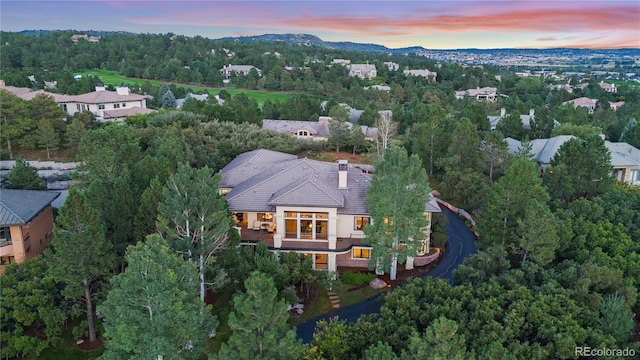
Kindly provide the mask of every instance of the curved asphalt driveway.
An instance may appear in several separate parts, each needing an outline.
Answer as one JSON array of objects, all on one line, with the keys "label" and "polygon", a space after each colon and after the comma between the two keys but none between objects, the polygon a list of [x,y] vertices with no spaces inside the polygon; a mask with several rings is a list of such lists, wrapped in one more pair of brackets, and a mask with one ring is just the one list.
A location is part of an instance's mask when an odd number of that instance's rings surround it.
[{"label": "curved asphalt driveway", "polygon": [[[446,250],[440,260],[429,272],[424,275],[448,280],[453,285],[453,272],[462,262],[466,258],[476,252],[475,239],[472,233],[466,226],[464,222],[448,209],[441,207],[448,220],[446,231],[448,236],[448,240],[446,246]],[[333,317],[338,317],[348,323],[355,322],[360,316],[380,312],[380,304],[377,296],[364,301],[338,310],[329,314],[302,323],[297,326],[297,332],[298,338],[307,343],[311,342],[315,327],[316,322],[320,320],[328,320]]]}]

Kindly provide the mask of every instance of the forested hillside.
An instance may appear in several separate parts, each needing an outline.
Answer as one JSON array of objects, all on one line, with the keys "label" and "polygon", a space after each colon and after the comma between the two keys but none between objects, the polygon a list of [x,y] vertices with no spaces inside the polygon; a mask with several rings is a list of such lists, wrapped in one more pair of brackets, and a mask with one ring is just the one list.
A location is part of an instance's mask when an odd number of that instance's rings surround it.
[{"label": "forested hillside", "polygon": [[[603,90],[598,77],[519,77],[504,68],[470,67],[413,56],[344,51],[280,43],[230,42],[163,34],[107,34],[96,43],[71,41],[71,31],[28,35],[3,32],[0,50],[1,79],[11,86],[43,89],[46,82],[58,81],[52,92],[71,94],[91,92],[100,77],[73,78],[77,72],[95,69],[115,71],[127,77],[168,83],[159,87],[147,82],[131,90],[153,96],[148,105],[159,112],[131,117],[118,124],[97,122],[90,112],[67,117],[51,96],[40,95],[28,101],[0,88],[2,158],[7,160],[10,150],[17,156],[74,159],[83,163],[71,195],[57,217],[51,251],[23,264],[9,266],[0,280],[1,354],[5,358],[35,357],[59,346],[72,323],[77,337],[97,331],[85,319],[97,309],[113,318],[128,319],[124,298],[142,304],[153,298],[165,314],[163,331],[139,319],[140,329],[126,321],[96,322],[98,333],[104,335],[105,358],[133,357],[156,345],[177,353],[180,358],[253,358],[253,344],[267,355],[282,347],[290,358],[313,359],[529,359],[578,358],[575,347],[637,349],[640,276],[640,188],[617,183],[611,176],[610,152],[603,141],[623,141],[640,148],[640,89],[623,83],[614,93]],[[419,156],[432,188],[476,216],[479,251],[456,270],[456,285],[433,279],[417,279],[384,296],[381,314],[366,316],[349,326],[337,321],[320,325],[312,343],[303,346],[295,341],[281,311],[300,289],[309,296],[331,282],[324,272],[312,271],[307,256],[275,256],[264,248],[239,249],[231,214],[217,191],[218,171],[242,152],[263,148],[312,157],[337,149],[378,161],[383,144],[401,148]],[[349,117],[340,102],[362,111],[357,123],[383,129],[387,138],[363,143],[356,134],[336,131],[326,142],[314,142],[259,128],[263,119],[317,121],[319,116]],[[505,137],[526,141],[559,135],[575,135],[552,157],[551,170],[542,172],[526,151],[510,155]],[[176,99],[186,95],[186,85],[203,85],[198,92],[211,94],[208,101],[187,100],[180,110],[161,100],[169,90]],[[377,75],[370,79],[351,77],[346,66],[329,64],[336,58],[376,65]],[[496,102],[478,102],[474,98],[456,99],[454,91],[495,86],[499,95]],[[251,65],[263,71],[234,76],[225,84],[219,70],[229,64]],[[287,100],[266,100],[260,105],[241,90],[287,93]],[[246,328],[257,324],[246,319],[257,315],[272,331],[257,341]],[[211,309],[196,298],[205,285],[222,295]],[[580,97],[598,99],[594,112],[562,102]],[[435,80],[402,74],[404,69],[428,69],[437,73]],[[547,85],[582,82],[584,89],[553,90]],[[183,215],[187,206],[202,208],[213,218]],[[504,107],[506,114],[492,131],[488,116],[498,116]],[[533,111],[535,118],[526,130],[520,117]],[[147,281],[159,285],[141,292],[131,291]],[[206,330],[179,326],[191,320]],[[185,277],[160,276],[161,268]],[[373,85],[389,85],[389,91],[364,88]],[[197,194],[188,205],[181,193]],[[202,238],[179,232],[193,228]],[[392,110],[391,118],[378,115],[380,110]],[[87,258],[82,269],[72,259]],[[391,69],[383,62],[396,62],[399,69]],[[608,104],[625,101],[616,111]],[[262,312],[249,305],[260,300]],[[185,341],[193,347],[185,355]],[[83,240],[93,247],[76,246]]]}]

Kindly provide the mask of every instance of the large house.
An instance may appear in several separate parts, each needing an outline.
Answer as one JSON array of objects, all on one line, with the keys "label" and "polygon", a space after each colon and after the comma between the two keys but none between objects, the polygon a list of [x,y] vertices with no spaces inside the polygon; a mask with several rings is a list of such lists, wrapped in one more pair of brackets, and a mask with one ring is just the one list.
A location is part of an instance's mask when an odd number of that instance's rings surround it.
[{"label": "large house", "polygon": [[[605,141],[605,145],[610,153],[613,170],[612,176],[621,182],[631,185],[640,185],[640,150],[624,142],[615,142]],[[575,137],[570,135],[562,135],[546,139],[535,139],[530,141],[532,157],[543,170],[550,164],[553,158],[563,144]],[[510,138],[506,138],[510,153],[515,154],[521,150],[522,146],[520,141]]]},{"label": "large house", "polygon": [[96,86],[96,91],[79,95],[66,95],[48,92],[43,90],[39,90],[33,91],[27,88],[21,88],[10,86],[4,86],[4,82],[0,82],[0,89],[4,89],[25,100],[31,100],[37,96],[42,94],[52,97],[67,114],[72,115],[78,112],[91,111],[98,121],[107,121],[120,120],[129,115],[144,114],[154,111],[147,108],[146,103],[148,96],[130,93],[129,87],[121,86],[116,87],[116,91],[107,91],[104,86]]},{"label": "large house", "polygon": [[601,81],[598,85],[604,90],[607,92],[611,93],[615,93],[617,92],[617,88],[615,84],[611,83],[607,83],[603,81]]},{"label": "large house", "polygon": [[457,99],[463,99],[466,97],[472,97],[479,101],[484,101],[495,102],[497,99],[497,88],[491,87],[485,87],[481,88],[477,87],[479,88],[459,91],[454,92]]},{"label": "large house", "polygon": [[[350,164],[344,159],[335,164],[264,149],[260,149],[241,154],[221,170],[220,190],[234,215],[243,245],[253,245],[262,240],[274,252],[292,251],[309,255],[313,260],[314,269],[335,271],[340,267],[367,268],[372,249],[361,241],[364,236],[363,228],[371,222],[366,199],[367,190],[371,183],[372,166]],[[425,263],[430,244],[430,226],[426,230],[421,251],[407,261],[407,270]],[[425,206],[425,215],[430,221],[432,213],[442,211],[433,198]]]},{"label": "large house", "polygon": [[255,69],[260,77],[262,75],[262,71],[259,69],[251,65],[230,65],[222,67],[219,71],[226,80],[230,79],[232,74],[247,76],[251,70]]},{"label": "large house", "polygon": [[587,108],[589,114],[592,114],[594,111],[597,103],[597,99],[592,99],[585,97],[581,97],[575,99],[569,100],[562,103],[562,105],[572,104],[575,107],[583,107]]},{"label": "large house", "polygon": [[354,77],[365,78],[370,79],[377,76],[377,72],[376,68],[374,64],[350,64],[346,66],[349,71],[349,76]]},{"label": "large house", "polygon": [[431,72],[430,70],[424,69],[417,69],[411,70],[407,69],[409,70],[404,70],[403,73],[405,76],[409,76],[422,77],[430,81],[435,81],[437,76],[437,72]]},{"label": "large house", "polygon": [[[529,113],[524,115],[519,115],[522,122],[524,129],[529,130],[531,129],[531,122],[535,117],[535,109],[530,109]],[[495,130],[498,124],[503,118],[507,116],[505,108],[501,108],[500,114],[497,116],[487,116],[490,123],[490,129]],[[561,124],[556,120],[554,120],[554,127]]]},{"label": "large house", "polygon": [[[320,140],[327,140],[330,134],[329,125],[331,118],[326,116],[321,116],[317,122],[311,121],[279,120],[264,119],[262,123],[262,130],[270,130],[283,133],[288,133],[298,138],[305,139],[310,139],[315,141]],[[350,122],[345,123],[350,129],[354,126],[360,126],[361,129],[366,140],[373,140],[376,138],[378,129],[362,125],[355,125]]]},{"label": "large house", "polygon": [[53,222],[53,215],[51,203],[61,194],[57,192],[1,189],[0,194],[0,273],[6,265],[13,263],[20,263],[41,253],[47,247],[52,236]]}]

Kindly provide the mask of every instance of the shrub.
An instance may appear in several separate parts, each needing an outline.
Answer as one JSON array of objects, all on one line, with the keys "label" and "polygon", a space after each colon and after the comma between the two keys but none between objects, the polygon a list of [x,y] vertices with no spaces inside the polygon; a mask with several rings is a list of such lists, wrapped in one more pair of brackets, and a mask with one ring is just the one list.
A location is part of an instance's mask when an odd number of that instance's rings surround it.
[{"label": "shrub", "polygon": [[447,236],[446,233],[440,232],[433,232],[431,238],[431,242],[432,246],[436,247],[441,248],[445,246],[447,240]]},{"label": "shrub", "polygon": [[343,283],[356,286],[362,285],[367,283],[376,278],[376,274],[371,273],[356,272],[348,271],[341,274],[340,278]]}]

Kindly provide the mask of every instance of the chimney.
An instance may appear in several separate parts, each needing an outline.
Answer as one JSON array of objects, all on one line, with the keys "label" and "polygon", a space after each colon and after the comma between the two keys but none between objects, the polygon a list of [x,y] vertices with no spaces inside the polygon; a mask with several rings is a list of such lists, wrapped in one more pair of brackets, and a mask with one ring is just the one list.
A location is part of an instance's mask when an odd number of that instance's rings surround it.
[{"label": "chimney", "polygon": [[535,109],[530,109],[529,114],[530,117],[533,117],[534,115]]},{"label": "chimney", "polygon": [[500,117],[504,117],[506,114],[506,110],[505,108],[501,108],[500,113]]},{"label": "chimney", "polygon": [[117,94],[120,95],[129,95],[129,88],[126,86],[117,86],[116,89]]},{"label": "chimney", "polygon": [[101,85],[96,85],[95,90],[96,91],[106,91],[106,87],[104,85],[100,84]]},{"label": "chimney", "polygon": [[348,160],[338,160],[338,188],[341,189],[346,189],[347,187]]}]

